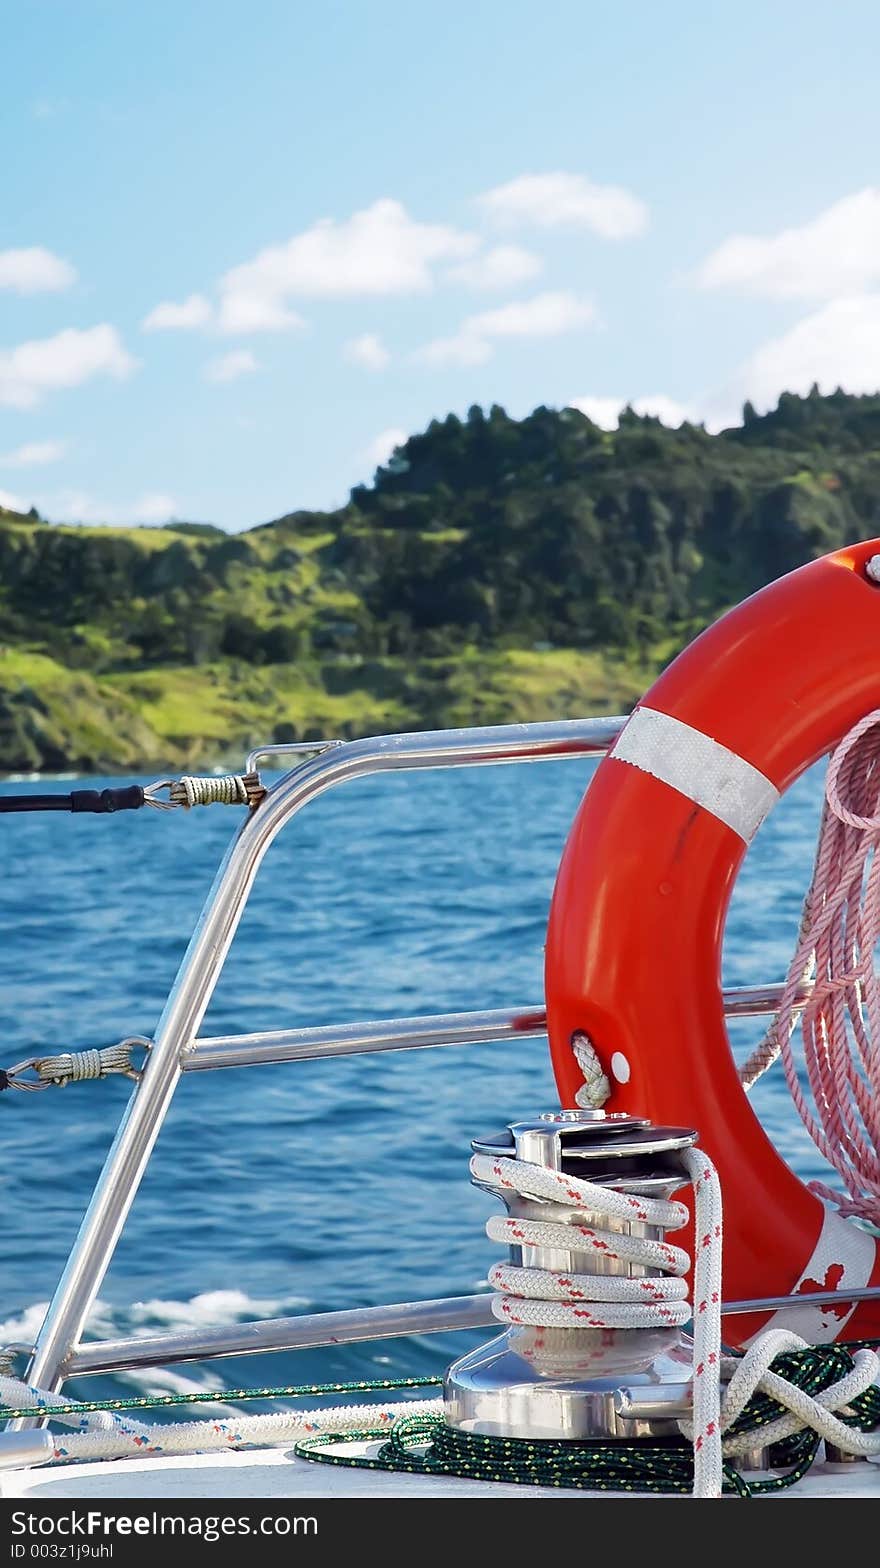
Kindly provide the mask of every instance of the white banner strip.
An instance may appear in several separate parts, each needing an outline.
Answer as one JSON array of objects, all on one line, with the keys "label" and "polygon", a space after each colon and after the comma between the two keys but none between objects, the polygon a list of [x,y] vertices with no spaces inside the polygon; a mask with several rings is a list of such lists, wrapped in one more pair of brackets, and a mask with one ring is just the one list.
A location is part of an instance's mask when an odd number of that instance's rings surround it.
[{"label": "white banner strip", "polygon": [[713,814],[749,843],[779,798],[779,792],[761,772],[740,756],[702,732],[675,718],[647,707],[638,707],[634,711],[609,755],[650,774]]},{"label": "white banner strip", "polygon": [[[848,1288],[861,1289],[868,1285],[875,1264],[877,1244],[874,1236],[826,1205],[822,1228],[814,1252],[793,1289],[791,1305],[776,1311],[753,1339],[770,1329],[787,1329],[798,1334],[811,1344],[820,1344],[846,1337],[843,1331],[858,1304],[842,1299],[839,1305],[810,1306],[810,1293]],[[801,1298],[804,1305],[797,1305],[797,1298]]]}]

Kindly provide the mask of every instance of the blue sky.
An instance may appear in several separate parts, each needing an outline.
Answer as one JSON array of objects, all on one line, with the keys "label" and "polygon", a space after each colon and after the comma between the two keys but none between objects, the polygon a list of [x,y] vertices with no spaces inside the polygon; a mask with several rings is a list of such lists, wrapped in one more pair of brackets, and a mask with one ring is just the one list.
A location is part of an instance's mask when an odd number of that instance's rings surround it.
[{"label": "blue sky", "polygon": [[579,401],[607,424],[627,399],[664,413],[729,423],[747,394],[763,408],[785,387],[880,387],[880,114],[876,84],[880,11],[861,0],[603,5],[590,0],[472,0],[433,6],[377,0],[321,4],[168,0],[2,0],[4,76],[0,118],[0,499],[33,503],[53,519],[157,522],[171,515],[241,528],[300,506],[335,506],[400,436],[472,403],[501,402],[512,414]]}]

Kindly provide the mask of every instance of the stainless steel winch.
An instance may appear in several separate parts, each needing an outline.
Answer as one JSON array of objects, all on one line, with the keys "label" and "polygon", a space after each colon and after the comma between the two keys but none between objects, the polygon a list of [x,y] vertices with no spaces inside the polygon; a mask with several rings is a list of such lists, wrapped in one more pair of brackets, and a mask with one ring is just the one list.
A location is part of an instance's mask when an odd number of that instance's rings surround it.
[{"label": "stainless steel winch", "polygon": [[[670,1436],[678,1434],[677,1420],[691,1413],[692,1346],[678,1328],[607,1329],[581,1328],[540,1329],[517,1325],[454,1363],[447,1372],[444,1389],[447,1423],[464,1431],[517,1438],[579,1440]],[[591,1110],[567,1110],[542,1114],[472,1143],[474,1153],[529,1161],[621,1192],[667,1200],[688,1181],[680,1155],[697,1141],[693,1130],[653,1126],[640,1118]],[[557,1248],[524,1245],[511,1248],[511,1262],[521,1267],[638,1277],[658,1272],[644,1266]],[[590,1222],[588,1211],[521,1195],[483,1181],[475,1183],[504,1201],[512,1217],[579,1225]],[[662,1239],[662,1231],[639,1221],[602,1218],[603,1229],[650,1239]]]}]

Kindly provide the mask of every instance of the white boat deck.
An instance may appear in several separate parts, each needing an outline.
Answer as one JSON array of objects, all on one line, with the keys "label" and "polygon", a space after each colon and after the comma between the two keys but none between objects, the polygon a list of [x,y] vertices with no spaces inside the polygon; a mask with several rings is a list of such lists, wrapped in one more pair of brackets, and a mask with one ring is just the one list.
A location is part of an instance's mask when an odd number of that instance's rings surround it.
[{"label": "white boat deck", "polygon": [[[200,1499],[264,1498],[268,1500],[451,1497],[502,1498],[603,1498],[613,1501],[632,1495],[478,1482],[448,1477],[431,1477],[328,1465],[298,1459],[284,1449],[187,1456],[151,1457],[10,1471],[0,1475],[0,1494],[3,1498],[100,1500],[109,1498]],[[832,1466],[816,1463],[806,1477],[794,1487],[769,1496],[777,1498],[880,1498],[880,1462],[863,1461]]]}]

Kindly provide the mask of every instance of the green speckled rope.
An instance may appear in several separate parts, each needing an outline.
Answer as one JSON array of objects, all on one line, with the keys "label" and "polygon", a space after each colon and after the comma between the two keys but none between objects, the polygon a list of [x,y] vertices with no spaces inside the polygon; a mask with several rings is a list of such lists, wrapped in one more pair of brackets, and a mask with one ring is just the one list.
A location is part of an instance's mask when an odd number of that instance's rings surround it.
[{"label": "green speckled rope", "polygon": [[[363,1380],[231,1390],[224,1389],[156,1396],[144,1395],[122,1399],[107,1399],[53,1404],[47,1412],[52,1418],[69,1415],[82,1415],[100,1412],[120,1413],[125,1411],[170,1408],[204,1403],[227,1404],[256,1400],[266,1400],[364,1392],[380,1392],[440,1386],[442,1379],[437,1376]],[[35,1415],[34,1405],[17,1408],[0,1403],[0,1422]]]},{"label": "green speckled rope", "polygon": [[[451,1429],[440,1416],[399,1417],[391,1433],[375,1428],[347,1434],[320,1434],[295,1443],[294,1452],[303,1459],[351,1467],[547,1487],[607,1492],[690,1493],[693,1485],[693,1451],[691,1445],[675,1438],[662,1442],[579,1444],[494,1437]],[[771,1452],[772,1465],[786,1473],[747,1480],[728,1462],[723,1467],[723,1491],[749,1497],[782,1490],[802,1479],[812,1464],[820,1442],[816,1433],[807,1429],[779,1443]],[[773,1369],[813,1396],[845,1374],[852,1361],[843,1345],[834,1345],[778,1357]],[[759,1443],[761,1429],[778,1418],[781,1406],[761,1393],[753,1398],[731,1431],[754,1431]],[[850,1413],[841,1417],[848,1424],[868,1431],[880,1424],[880,1389],[873,1388],[853,1401]],[[386,1439],[376,1455],[338,1451],[343,1444]]]}]

